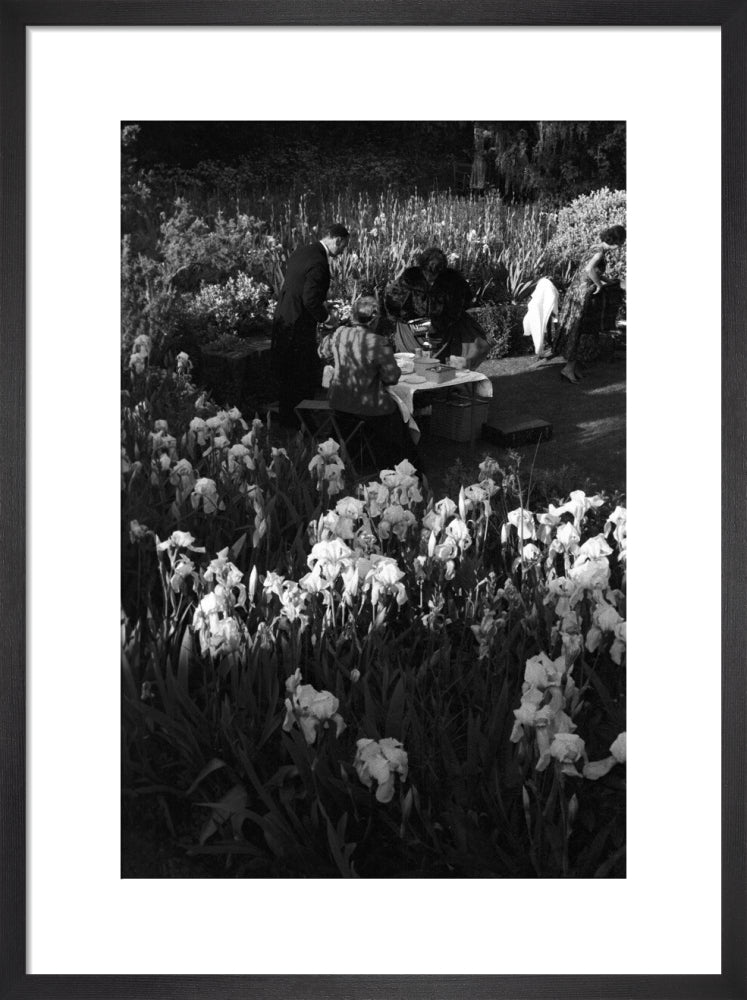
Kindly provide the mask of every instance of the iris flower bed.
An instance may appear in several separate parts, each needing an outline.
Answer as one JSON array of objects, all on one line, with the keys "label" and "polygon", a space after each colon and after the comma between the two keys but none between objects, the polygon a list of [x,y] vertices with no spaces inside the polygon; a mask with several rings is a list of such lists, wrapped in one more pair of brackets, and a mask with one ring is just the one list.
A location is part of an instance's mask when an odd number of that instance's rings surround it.
[{"label": "iris flower bed", "polygon": [[177,372],[152,370],[144,349],[142,363],[133,364],[124,398],[122,431],[123,567],[122,672],[124,802],[131,813],[157,798],[166,820],[170,850],[184,862],[208,855],[224,877],[622,877],[625,873],[625,509],[577,490],[541,511],[526,506],[517,477],[486,457],[475,480],[451,497],[432,497],[406,461],[364,483],[350,484],[334,440],[310,455],[301,447],[273,448],[266,424],[214,406],[190,383],[188,359],[180,358]]}]

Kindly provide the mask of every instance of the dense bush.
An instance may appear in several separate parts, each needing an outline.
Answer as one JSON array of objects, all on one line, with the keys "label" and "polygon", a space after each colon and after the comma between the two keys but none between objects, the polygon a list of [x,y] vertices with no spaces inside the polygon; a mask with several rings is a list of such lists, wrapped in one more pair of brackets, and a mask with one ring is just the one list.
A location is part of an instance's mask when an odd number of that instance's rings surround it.
[{"label": "dense bush", "polygon": [[481,308],[474,310],[475,317],[485,332],[490,346],[489,359],[497,359],[524,354],[527,349],[527,342],[523,336],[523,319],[526,312],[526,304],[509,301],[483,303]]},{"label": "dense bush", "polygon": [[523,199],[543,197],[562,203],[601,186],[623,187],[625,183],[626,143],[626,126],[624,122],[582,121],[540,121],[536,122],[503,122],[483,123],[493,150],[497,171],[497,182],[502,193]]},{"label": "dense bush", "polygon": [[[590,252],[590,248],[597,244],[602,230],[613,225],[626,225],[626,192],[603,189],[590,194],[578,197],[569,205],[558,211],[553,234],[547,245],[546,256],[548,267],[564,285],[563,277],[575,269]],[[622,277],[626,270],[626,246],[607,251],[607,274],[612,277]]]},{"label": "dense bush", "polygon": [[131,236],[123,236],[121,262],[122,332],[123,352],[128,352],[137,335],[144,333],[151,338],[155,359],[161,361],[185,347],[192,351],[226,333],[245,334],[272,317],[275,290],[263,280],[277,268],[276,240],[263,235],[267,225],[249,216],[227,219],[220,215],[210,222],[195,215],[185,202],[177,200],[172,215],[162,217],[155,246],[151,254],[133,251]]},{"label": "dense bush", "polygon": [[265,329],[265,322],[271,319],[274,311],[275,301],[269,286],[240,272],[235,277],[231,277],[223,284],[202,284],[198,292],[185,303],[185,316],[202,331],[203,339],[209,341],[226,334],[244,335],[250,332]]},{"label": "dense bush", "polygon": [[122,240],[120,264],[121,270],[120,290],[121,298],[121,346],[123,361],[127,358],[137,337],[144,335],[150,337],[151,343],[160,344],[174,332],[178,321],[175,305],[176,294],[164,277],[164,268],[162,263],[150,256],[132,249],[130,237],[125,235]]},{"label": "dense bush", "polygon": [[162,214],[158,247],[158,256],[163,262],[170,281],[182,274],[187,281],[184,269],[197,266],[214,276],[229,276],[241,271],[255,277],[262,273],[262,257],[258,250],[258,238],[267,228],[267,223],[252,216],[243,214],[228,218],[220,211],[211,220],[197,215],[186,201],[177,198],[171,215]]}]

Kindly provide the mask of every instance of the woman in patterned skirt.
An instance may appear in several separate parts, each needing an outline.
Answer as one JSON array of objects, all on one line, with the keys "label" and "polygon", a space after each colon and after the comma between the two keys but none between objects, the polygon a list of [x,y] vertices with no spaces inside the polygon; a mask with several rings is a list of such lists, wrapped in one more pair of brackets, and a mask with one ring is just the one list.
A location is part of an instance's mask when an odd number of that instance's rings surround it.
[{"label": "woman in patterned skirt", "polygon": [[612,280],[605,277],[606,262],[605,251],[623,244],[627,238],[624,226],[616,225],[601,231],[599,244],[593,248],[593,252],[581,265],[574,276],[564,298],[560,312],[557,337],[553,346],[553,354],[564,358],[566,363],[561,371],[561,376],[573,384],[579,381],[578,363],[579,357],[579,344],[584,328],[584,323],[595,304],[594,297],[603,291],[605,285],[613,284]]}]

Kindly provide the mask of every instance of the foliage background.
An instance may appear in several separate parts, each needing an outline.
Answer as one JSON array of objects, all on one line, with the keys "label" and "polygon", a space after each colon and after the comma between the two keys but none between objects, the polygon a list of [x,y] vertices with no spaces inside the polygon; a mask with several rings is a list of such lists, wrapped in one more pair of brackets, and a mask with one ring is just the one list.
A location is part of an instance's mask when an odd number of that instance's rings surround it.
[{"label": "foliage background", "polygon": [[[222,211],[245,212],[260,199],[269,207],[279,198],[295,200],[304,193],[319,201],[312,211],[337,195],[389,189],[404,193],[440,191],[467,193],[474,148],[473,131],[476,127],[484,131],[488,178],[502,198],[514,202],[550,201],[558,205],[597,188],[626,188],[626,134],[624,122],[463,122],[459,121],[315,122],[153,122],[125,122],[126,153],[123,171],[125,195],[133,177],[142,194],[147,187],[155,213],[165,210],[177,196],[187,199],[199,213]],[[135,232],[142,221],[126,206],[122,230]]]}]

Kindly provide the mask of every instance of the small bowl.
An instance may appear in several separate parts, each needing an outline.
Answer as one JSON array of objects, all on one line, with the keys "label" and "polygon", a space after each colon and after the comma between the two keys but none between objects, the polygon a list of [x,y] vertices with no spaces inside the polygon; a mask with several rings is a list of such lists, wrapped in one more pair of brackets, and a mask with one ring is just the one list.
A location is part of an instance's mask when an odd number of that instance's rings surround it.
[{"label": "small bowl", "polygon": [[439,360],[437,358],[429,357],[416,357],[414,361],[414,367],[419,372],[423,369],[432,367],[439,364]]}]

